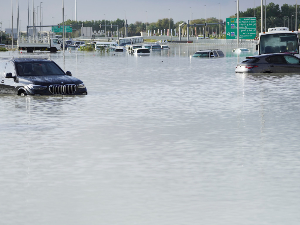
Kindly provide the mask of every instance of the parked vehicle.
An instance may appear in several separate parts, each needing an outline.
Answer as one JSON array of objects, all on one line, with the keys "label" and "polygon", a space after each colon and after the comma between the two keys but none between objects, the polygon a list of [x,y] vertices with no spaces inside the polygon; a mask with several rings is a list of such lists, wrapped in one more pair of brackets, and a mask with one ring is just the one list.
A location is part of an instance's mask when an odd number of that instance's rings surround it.
[{"label": "parked vehicle", "polygon": [[[66,40],[65,43],[65,48],[69,47],[69,46],[73,45],[73,41],[71,40]],[[62,45],[62,44],[61,43],[61,45]],[[62,46],[61,47],[62,49]]]},{"label": "parked vehicle", "polygon": [[159,44],[153,44],[151,47],[152,52],[153,51],[157,51],[161,50],[161,45]]},{"label": "parked vehicle", "polygon": [[278,53],[274,53],[276,54],[268,54],[253,56],[248,57],[236,66],[235,72],[238,73],[300,73],[300,59],[293,55],[294,54]]},{"label": "parked vehicle", "polygon": [[146,48],[137,48],[133,50],[133,54],[136,56],[150,56],[150,50]]},{"label": "parked vehicle", "polygon": [[164,50],[169,50],[171,48],[167,45],[161,45],[161,49]]},{"label": "parked vehicle", "polygon": [[140,44],[136,44],[134,45],[129,45],[125,46],[127,47],[127,50],[129,54],[133,54],[135,49],[142,48],[144,47]]},{"label": "parked vehicle", "polygon": [[124,46],[116,46],[115,51],[116,52],[125,52],[126,50]]},{"label": "parked vehicle", "polygon": [[25,50],[29,53],[31,53],[36,50],[43,51],[57,52],[57,51],[61,49],[61,44],[58,38],[45,38],[47,39],[39,40],[33,40],[19,39],[18,42],[18,49],[21,50]]},{"label": "parked vehicle", "polygon": [[236,48],[238,49],[233,49],[232,52],[239,54],[246,53],[250,53],[250,50],[246,48]]},{"label": "parked vehicle", "polygon": [[209,50],[200,50],[194,53],[193,57],[202,57],[211,58],[220,57],[224,57],[224,53],[221,50],[217,49],[211,49]]},{"label": "parked vehicle", "polygon": [[95,50],[104,50],[108,49],[110,51],[115,51],[116,45],[117,47],[117,43],[115,42],[96,42],[95,45]]},{"label": "parked vehicle", "polygon": [[12,59],[6,59],[0,60],[0,72],[1,76],[0,91],[1,94],[14,94],[22,96],[31,95],[87,95],[87,90],[85,86],[82,81],[72,76],[71,72],[67,71],[66,73],[52,60],[37,58],[14,58]]},{"label": "parked vehicle", "polygon": [[259,33],[259,40],[257,45],[256,46],[256,51],[257,49],[259,55],[263,54],[276,53],[282,53],[299,54],[299,46],[298,42],[299,40],[297,31],[289,31],[289,28],[285,27],[276,27],[274,28],[270,28],[269,27],[268,32]]},{"label": "parked vehicle", "polygon": [[77,47],[84,45],[85,45],[85,42],[83,41],[75,41],[74,45]]},{"label": "parked vehicle", "polygon": [[143,48],[151,49],[152,45],[153,44],[143,44]]}]

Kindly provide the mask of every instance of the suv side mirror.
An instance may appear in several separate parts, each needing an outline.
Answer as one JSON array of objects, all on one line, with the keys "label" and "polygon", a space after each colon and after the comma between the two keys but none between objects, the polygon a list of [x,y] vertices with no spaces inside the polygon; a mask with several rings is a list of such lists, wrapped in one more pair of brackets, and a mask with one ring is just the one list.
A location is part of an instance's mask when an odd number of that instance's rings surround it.
[{"label": "suv side mirror", "polygon": [[5,78],[13,78],[13,77],[12,73],[6,73]]},{"label": "suv side mirror", "polygon": [[66,75],[71,76],[72,76],[72,73],[70,71],[66,71]]}]

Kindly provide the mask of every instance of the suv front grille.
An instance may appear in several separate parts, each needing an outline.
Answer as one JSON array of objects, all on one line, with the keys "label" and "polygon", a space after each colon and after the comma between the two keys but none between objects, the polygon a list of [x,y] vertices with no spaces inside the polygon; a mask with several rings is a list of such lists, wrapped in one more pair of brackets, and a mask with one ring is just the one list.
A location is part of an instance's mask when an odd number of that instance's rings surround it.
[{"label": "suv front grille", "polygon": [[76,92],[77,88],[78,87],[74,84],[68,84],[64,85],[50,85],[49,87],[49,91],[53,94],[58,94],[65,95],[74,94]]}]

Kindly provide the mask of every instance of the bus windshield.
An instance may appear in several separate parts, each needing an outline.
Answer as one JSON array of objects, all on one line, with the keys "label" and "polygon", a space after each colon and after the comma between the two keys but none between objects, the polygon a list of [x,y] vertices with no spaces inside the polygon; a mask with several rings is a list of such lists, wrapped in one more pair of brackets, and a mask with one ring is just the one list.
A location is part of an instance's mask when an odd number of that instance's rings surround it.
[{"label": "bus windshield", "polygon": [[260,35],[260,44],[259,54],[278,53],[282,52],[286,52],[290,53],[297,54],[299,53],[298,42],[297,33],[276,33],[272,34]]}]

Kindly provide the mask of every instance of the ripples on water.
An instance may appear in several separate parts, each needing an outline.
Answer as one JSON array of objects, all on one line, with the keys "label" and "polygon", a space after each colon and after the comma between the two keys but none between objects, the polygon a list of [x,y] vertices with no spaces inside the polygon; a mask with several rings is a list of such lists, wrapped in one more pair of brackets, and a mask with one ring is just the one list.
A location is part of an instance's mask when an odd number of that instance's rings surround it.
[{"label": "ripples on water", "polygon": [[0,96],[0,137],[1,143],[0,210],[1,224],[174,224],[299,224],[299,187],[300,157],[298,139],[300,118],[299,113],[300,75],[242,75],[233,73],[239,59],[225,48],[228,57],[217,59],[201,59],[188,57],[198,48],[174,45],[170,51],[157,52],[148,57],[135,57],[124,54],[101,55],[97,53],[81,53],[51,54],[51,58],[64,69],[72,71],[73,75],[83,80],[88,89],[88,96],[66,96],[34,97]]}]

